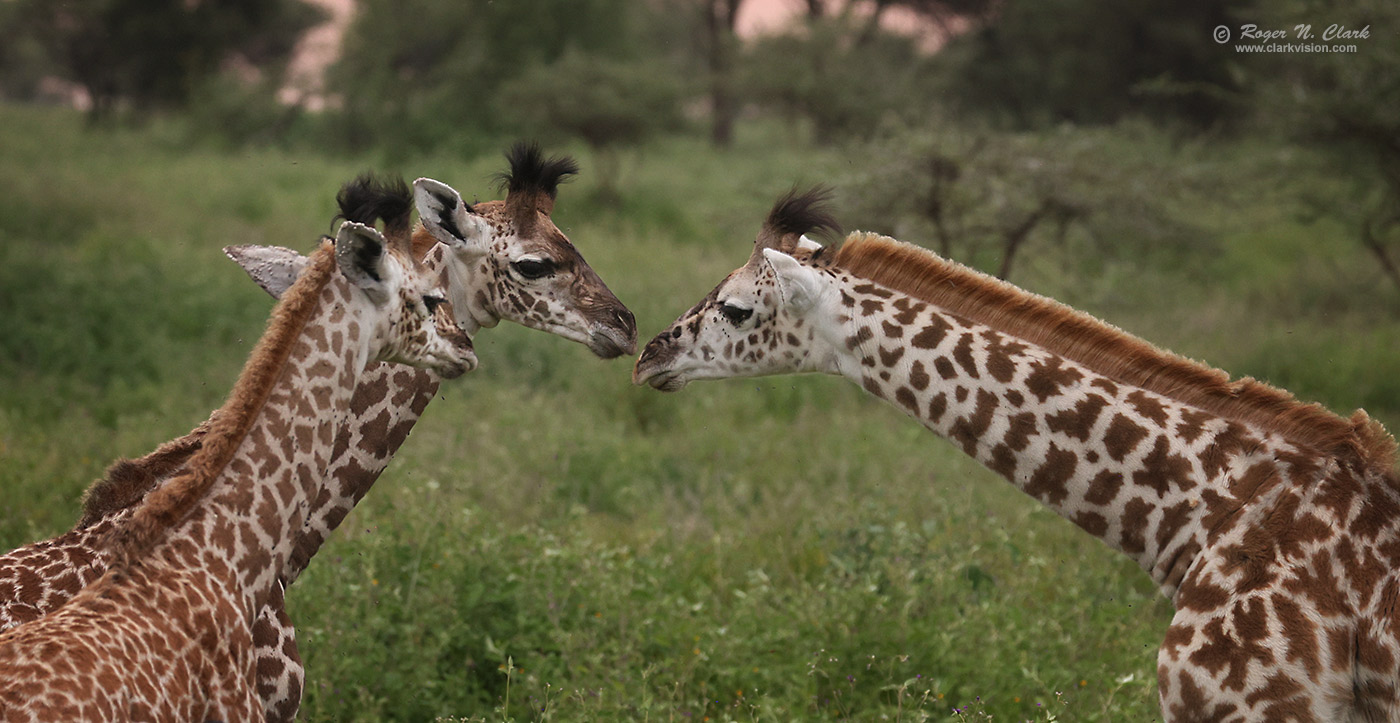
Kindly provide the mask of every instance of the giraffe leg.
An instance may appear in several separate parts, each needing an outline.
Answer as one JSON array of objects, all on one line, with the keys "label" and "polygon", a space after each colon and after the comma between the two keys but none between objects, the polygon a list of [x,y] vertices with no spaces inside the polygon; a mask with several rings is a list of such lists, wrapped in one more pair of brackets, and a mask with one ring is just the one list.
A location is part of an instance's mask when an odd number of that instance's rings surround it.
[{"label": "giraffe leg", "polygon": [[304,670],[295,638],[295,629],[285,607],[285,590],[279,581],[273,594],[255,622],[253,629],[254,654],[256,662],[256,689],[267,723],[293,722],[299,709],[304,683]]}]

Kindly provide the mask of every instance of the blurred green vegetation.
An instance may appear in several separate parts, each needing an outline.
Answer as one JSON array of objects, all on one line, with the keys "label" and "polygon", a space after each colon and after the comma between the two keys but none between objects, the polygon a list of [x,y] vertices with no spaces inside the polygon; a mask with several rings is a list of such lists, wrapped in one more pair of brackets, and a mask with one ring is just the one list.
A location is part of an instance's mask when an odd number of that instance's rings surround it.
[{"label": "blurred green vegetation", "polygon": [[[339,104],[315,114],[276,101],[279,74],[189,76],[188,96],[94,125],[78,112],[14,102],[40,99],[39,80],[65,71],[41,39],[17,32],[0,54],[0,271],[0,490],[0,544],[19,545],[69,528],[83,488],[116,457],[138,455],[194,426],[221,402],[264,322],[271,303],[218,249],[231,242],[309,247],[329,228],[337,186],[366,168],[444,179],[470,200],[491,198],[505,143],[528,131],[582,161],[583,175],[562,188],[554,218],[637,317],[645,341],[743,261],[771,201],[793,185],[832,184],[842,223],[922,244],[1101,317],[1162,346],[1346,412],[1359,407],[1400,429],[1400,282],[1386,267],[1400,261],[1397,166],[1397,10],[1382,2],[1226,4],[1227,23],[1372,25],[1357,54],[1238,57],[1213,42],[1200,3],[1175,6],[1138,46],[1122,38],[1153,4],[1066,3],[1063,14],[1012,0],[997,14],[976,0],[877,3],[931,8],[965,31],[936,55],[820,0],[795,31],[744,44],[705,18],[724,2],[364,2],[328,82]],[[1137,569],[891,409],[835,378],[797,377],[697,384],[674,396],[630,386],[626,361],[600,362],[579,345],[505,325],[477,338],[482,368],[445,388],[379,485],[289,594],[309,673],[305,720],[1007,720],[1143,721],[1155,718],[1155,651],[1171,610]],[[711,142],[711,92],[720,85],[739,109],[729,143]],[[0,3],[0,26],[19,29],[26,2]],[[1174,50],[1128,63],[1147,46]]]}]

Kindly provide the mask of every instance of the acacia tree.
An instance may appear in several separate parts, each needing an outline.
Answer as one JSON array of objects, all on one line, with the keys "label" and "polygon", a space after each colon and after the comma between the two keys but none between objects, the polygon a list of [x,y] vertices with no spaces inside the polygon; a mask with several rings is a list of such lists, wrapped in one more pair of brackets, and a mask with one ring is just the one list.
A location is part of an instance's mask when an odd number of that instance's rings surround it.
[{"label": "acacia tree", "polygon": [[1106,134],[1083,130],[1071,133],[1027,134],[992,133],[933,118],[924,128],[892,133],[866,145],[867,169],[844,185],[854,225],[934,247],[942,256],[991,270],[1000,278],[1008,280],[1029,252],[1064,248],[1073,242],[1077,257],[1154,256],[1163,261],[1173,257],[1189,258],[1199,245],[1208,243],[1209,235],[1176,216],[1169,206],[1175,199],[1199,192],[1194,181],[1154,167],[1149,156],[1134,157],[1132,148]]},{"label": "acacia tree", "polygon": [[1275,27],[1313,26],[1315,40],[1331,25],[1352,31],[1353,37],[1331,42],[1353,46],[1355,51],[1299,55],[1271,54],[1248,58],[1253,94],[1261,111],[1281,120],[1295,137],[1323,148],[1335,159],[1338,173],[1353,180],[1353,191],[1346,196],[1317,204],[1354,229],[1360,243],[1376,260],[1380,271],[1400,290],[1400,46],[1395,41],[1395,29],[1400,26],[1400,8],[1385,0],[1359,0],[1344,7],[1315,0],[1297,0],[1287,3],[1261,4],[1258,13]]}]

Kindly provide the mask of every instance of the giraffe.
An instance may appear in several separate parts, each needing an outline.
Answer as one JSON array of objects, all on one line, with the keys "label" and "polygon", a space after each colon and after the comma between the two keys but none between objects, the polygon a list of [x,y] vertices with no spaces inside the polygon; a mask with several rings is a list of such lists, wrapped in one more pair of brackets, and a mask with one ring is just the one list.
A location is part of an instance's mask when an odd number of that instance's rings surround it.
[{"label": "giraffe", "polygon": [[[435,214],[466,213],[467,219],[442,218],[433,222],[440,228],[472,229],[474,247],[461,254],[433,241],[439,231],[421,227],[413,232],[414,250],[425,254],[424,265],[441,273],[453,308],[476,308],[470,317],[460,315],[457,323],[470,335],[503,319],[581,341],[603,359],[635,353],[636,321],[549,218],[558,184],[578,169],[569,157],[545,158],[536,144],[518,143],[507,152],[510,170],[501,176],[507,189],[506,199],[468,205],[447,185],[421,178],[415,200],[424,219],[437,219]],[[0,558],[0,630],[30,620],[60,605],[105,570],[111,555],[101,543],[111,528],[129,516],[133,504],[176,471],[199,446],[208,421],[184,437],[166,443],[144,457],[116,462],[87,492],[79,525],[66,534],[16,550]],[[279,582],[290,586],[330,534],[374,484],[439,388],[432,373],[403,365],[375,364],[364,372],[351,399],[349,418],[337,436],[331,461]],[[268,721],[292,721],[298,710],[305,679],[292,624],[283,605],[281,586],[256,619],[253,632],[257,661],[257,683]],[[366,176],[343,188],[338,200],[343,217],[363,221],[406,218],[405,191]],[[224,250],[270,293],[279,297],[307,261],[299,253],[276,247],[240,246]],[[516,266],[532,272],[531,263],[548,263],[551,272],[528,279]],[[385,221],[390,236],[405,232],[399,221]]]},{"label": "giraffe", "polygon": [[449,309],[405,248],[390,246],[374,228],[348,221],[341,225],[333,243],[322,244],[278,304],[226,402],[214,415],[181,473],[147,495],[109,539],[116,555],[106,573],[52,613],[0,634],[0,720],[193,720],[254,721],[263,717],[255,690],[251,630],[255,612],[277,595],[278,579],[317,486],[359,375],[371,361],[419,364],[447,378],[459,376],[477,365],[470,339],[458,329]]},{"label": "giraffe", "polygon": [[1158,654],[1158,690],[1163,719],[1177,723],[1204,721],[1400,721],[1400,486],[1393,468],[1395,440],[1361,410],[1346,419],[1253,379],[1232,380],[1223,372],[1166,352],[1099,320],[941,258],[922,248],[872,234],[851,233],[838,248],[823,247],[802,234],[836,227],[825,206],[828,190],[788,194],[773,207],[746,263],[645,346],[634,367],[633,382],[672,392],[694,380],[809,372],[841,375],[905,413],[1087,532],[1132,558],[1149,574],[1176,611]]}]

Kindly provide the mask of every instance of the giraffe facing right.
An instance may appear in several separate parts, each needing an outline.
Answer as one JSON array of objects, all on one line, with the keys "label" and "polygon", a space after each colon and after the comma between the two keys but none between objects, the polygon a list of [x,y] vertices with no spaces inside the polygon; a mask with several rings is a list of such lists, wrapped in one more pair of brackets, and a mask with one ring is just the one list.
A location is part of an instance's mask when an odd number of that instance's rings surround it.
[{"label": "giraffe facing right", "polygon": [[693,380],[810,372],[841,375],[908,414],[1091,535],[1136,560],[1177,609],[1158,655],[1158,692],[1164,719],[1173,723],[1297,721],[1319,723],[1400,721],[1400,483],[1394,470],[1395,440],[1362,411],[1345,419],[1252,379],[1240,380],[1152,346],[1091,317],[938,257],[925,249],[870,234],[851,234],[838,249],[823,248],[802,234],[836,226],[821,191],[783,197],[771,211],[747,263],[646,345],[634,368],[634,382],[673,392]]},{"label": "giraffe facing right", "polygon": [[255,615],[279,591],[279,574],[294,545],[359,378],[369,364],[383,360],[422,365],[449,379],[476,366],[473,348],[406,248],[394,248],[372,227],[346,221],[333,241],[318,248],[278,305],[225,404],[215,414],[184,471],[148,495],[110,538],[117,557],[107,573],[53,613],[0,634],[0,721],[91,721],[128,720],[253,722],[263,719],[262,705],[255,691],[252,628]]},{"label": "giraffe facing right", "polygon": [[[448,185],[420,178],[414,194],[424,225],[413,232],[413,245],[426,266],[442,275],[447,296],[454,310],[475,307],[471,314],[458,314],[458,324],[470,335],[502,318],[584,343],[601,359],[635,352],[636,321],[549,218],[559,183],[578,169],[569,157],[545,158],[536,144],[518,143],[509,150],[505,200],[467,205]],[[117,462],[88,490],[81,521],[71,532],[0,555],[0,629],[31,620],[61,605],[106,569],[111,552],[101,544],[110,529],[122,522],[149,491],[178,471],[198,448],[209,422],[187,435],[165,444],[145,457]],[[280,579],[283,586],[292,584],[328,537],[377,480],[439,388],[433,373],[403,365],[375,364],[363,374],[352,397],[349,416],[336,440],[332,460]],[[280,587],[258,616],[253,632],[257,661],[257,683],[268,721],[291,721],[297,716],[304,679],[292,622],[287,616]],[[338,197],[342,217],[364,222],[383,217],[389,236],[405,236],[412,199],[406,190],[365,176],[344,187]],[[280,297],[308,259],[286,248],[242,246],[225,249],[263,288]],[[469,241],[464,250],[436,240],[453,227]],[[528,277],[522,273],[533,263],[549,263],[549,273]],[[453,235],[445,241],[463,245]]]}]

